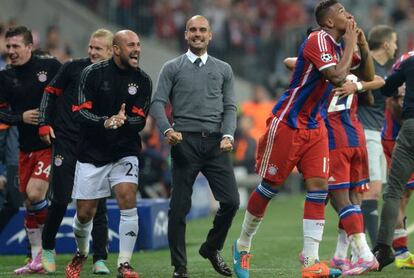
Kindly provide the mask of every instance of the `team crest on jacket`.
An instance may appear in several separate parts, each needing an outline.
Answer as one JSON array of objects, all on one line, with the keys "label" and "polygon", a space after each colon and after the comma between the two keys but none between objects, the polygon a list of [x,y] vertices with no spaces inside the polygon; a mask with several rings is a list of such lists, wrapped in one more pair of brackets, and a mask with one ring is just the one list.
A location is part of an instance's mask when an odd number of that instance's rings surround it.
[{"label": "team crest on jacket", "polygon": [[41,71],[37,73],[38,79],[39,81],[43,83],[43,82],[47,81],[47,72],[45,71]]},{"label": "team crest on jacket", "polygon": [[59,167],[60,166],[63,164],[64,157],[58,154],[58,155],[55,156],[54,162],[55,166]]},{"label": "team crest on jacket", "polygon": [[333,58],[331,54],[327,53],[323,53],[321,56],[321,60],[326,63],[327,62],[333,61],[332,60]]},{"label": "team crest on jacket", "polygon": [[134,83],[130,83],[129,85],[128,83],[128,93],[131,95],[135,95],[137,93],[138,85]]},{"label": "team crest on jacket", "polygon": [[278,171],[278,167],[274,166],[276,165],[270,164],[268,167],[268,171],[269,175],[276,175],[277,171]]}]

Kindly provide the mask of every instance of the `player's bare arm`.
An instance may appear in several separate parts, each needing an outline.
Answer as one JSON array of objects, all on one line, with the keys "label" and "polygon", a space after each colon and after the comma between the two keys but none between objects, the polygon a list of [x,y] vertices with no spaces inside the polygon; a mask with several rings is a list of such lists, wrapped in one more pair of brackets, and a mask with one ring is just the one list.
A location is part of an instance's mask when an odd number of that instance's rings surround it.
[{"label": "player's bare arm", "polygon": [[364,93],[368,93],[372,90],[378,89],[385,85],[385,80],[381,77],[377,75],[375,75],[373,81],[361,81],[355,82],[351,80],[347,80],[342,86],[334,88],[333,91],[337,96],[343,97],[356,93],[360,92]]}]

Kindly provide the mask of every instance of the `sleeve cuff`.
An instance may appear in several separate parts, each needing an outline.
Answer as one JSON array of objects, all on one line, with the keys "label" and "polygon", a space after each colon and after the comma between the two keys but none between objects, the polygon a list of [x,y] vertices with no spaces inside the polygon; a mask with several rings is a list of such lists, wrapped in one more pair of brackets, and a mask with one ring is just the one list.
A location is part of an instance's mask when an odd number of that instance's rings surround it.
[{"label": "sleeve cuff", "polygon": [[43,126],[39,127],[38,132],[39,136],[41,137],[46,136],[50,134],[50,129],[52,128],[48,125]]},{"label": "sleeve cuff", "polygon": [[163,133],[165,137],[168,131],[173,131],[173,128],[170,128],[166,129]]},{"label": "sleeve cuff", "polygon": [[232,135],[228,134],[225,134],[221,137],[224,138],[229,138],[231,142],[234,142],[234,137]]}]

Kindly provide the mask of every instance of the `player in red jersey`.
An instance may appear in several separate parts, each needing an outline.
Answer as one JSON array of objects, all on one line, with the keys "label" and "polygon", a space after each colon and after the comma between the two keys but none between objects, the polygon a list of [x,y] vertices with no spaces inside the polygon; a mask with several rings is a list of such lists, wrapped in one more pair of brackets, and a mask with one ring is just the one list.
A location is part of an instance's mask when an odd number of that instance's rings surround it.
[{"label": "player in red jersey", "polygon": [[[342,270],[344,275],[357,275],[377,268],[378,265],[366,241],[363,219],[360,207],[362,198],[362,192],[368,190],[368,166],[367,153],[365,145],[365,137],[362,126],[357,116],[357,98],[355,93],[368,91],[365,98],[370,99],[370,90],[379,88],[386,83],[379,75],[372,82],[357,82],[357,76],[349,75],[345,84],[341,87],[334,89],[334,93],[330,93],[323,113],[328,131],[329,143],[329,177],[328,181],[331,204],[337,212],[340,219],[338,224],[339,230],[337,245],[331,264],[334,267]],[[296,58],[287,58],[284,62],[288,69],[293,69],[296,63]],[[355,260],[352,265],[347,258],[347,253],[350,243],[351,245]]]},{"label": "player in red jersey", "polygon": [[[249,278],[249,263],[251,242],[264,216],[265,210],[269,202],[278,192],[277,188],[283,184],[295,165],[304,176],[307,190],[303,220],[304,242],[303,252],[304,258],[304,267],[302,271],[302,277],[324,277],[336,275],[340,273],[329,269],[325,264],[319,262],[319,244],[323,235],[325,202],[327,197],[328,161],[329,152],[327,131],[320,113],[326,94],[332,90],[332,85],[341,86],[350,71],[351,65],[354,55],[354,49],[358,44],[361,54],[361,66],[357,71],[362,80],[371,81],[374,77],[373,62],[368,50],[368,45],[362,33],[356,26],[353,16],[348,13],[341,4],[334,0],[321,1],[316,8],[315,12],[316,20],[322,29],[311,33],[301,46],[293,75],[288,89],[282,96],[273,109],[273,114],[267,121],[267,131],[259,142],[257,160],[257,171],[263,179],[249,199],[240,237],[235,241],[233,246],[234,268],[237,277]],[[346,47],[338,43],[342,38]]]},{"label": "player in red jersey", "polygon": [[[372,82],[357,82],[357,78],[351,75],[350,81],[339,88],[334,89],[335,94],[331,94],[327,106],[327,116],[325,120],[329,137],[330,174],[328,180],[331,203],[339,215],[339,232],[336,250],[330,265],[343,269],[343,275],[358,275],[378,268],[378,264],[368,245],[364,231],[364,222],[360,207],[362,199],[362,192],[368,190],[369,175],[368,170],[368,162],[365,138],[362,125],[357,116],[357,97],[354,93],[381,88],[386,82],[377,75]],[[347,259],[347,252],[350,244],[353,252],[353,261],[352,265]],[[342,95],[346,93],[346,97],[340,98],[337,94]]]}]

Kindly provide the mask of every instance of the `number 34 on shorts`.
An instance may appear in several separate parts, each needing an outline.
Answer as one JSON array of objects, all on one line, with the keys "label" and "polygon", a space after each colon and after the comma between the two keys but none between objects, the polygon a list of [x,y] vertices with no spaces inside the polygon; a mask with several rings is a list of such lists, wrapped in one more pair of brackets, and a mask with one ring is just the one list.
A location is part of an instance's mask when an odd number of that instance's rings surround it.
[{"label": "number 34 on shorts", "polygon": [[51,168],[51,164],[46,164],[42,161],[38,161],[35,167],[34,172],[33,171],[34,176],[40,176],[45,175],[47,179],[49,177]]}]

